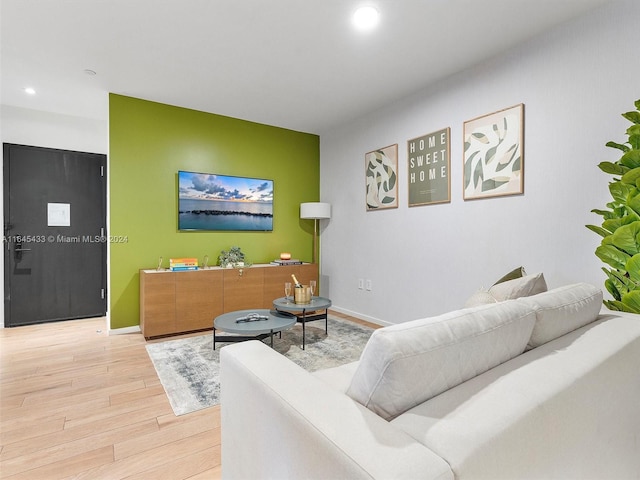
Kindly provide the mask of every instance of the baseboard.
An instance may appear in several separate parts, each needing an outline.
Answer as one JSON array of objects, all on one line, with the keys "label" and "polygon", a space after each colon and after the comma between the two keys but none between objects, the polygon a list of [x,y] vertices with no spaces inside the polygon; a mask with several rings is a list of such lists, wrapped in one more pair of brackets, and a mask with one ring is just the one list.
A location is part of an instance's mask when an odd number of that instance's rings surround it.
[{"label": "baseboard", "polygon": [[139,333],[141,332],[140,327],[139,325],[135,326],[128,327],[113,329],[109,329],[109,335],[119,335],[124,334]]},{"label": "baseboard", "polygon": [[380,319],[349,310],[338,306],[333,305],[329,308],[334,311],[341,313],[352,316],[359,319],[378,325],[383,326],[387,326],[392,325],[391,323],[384,321]]}]

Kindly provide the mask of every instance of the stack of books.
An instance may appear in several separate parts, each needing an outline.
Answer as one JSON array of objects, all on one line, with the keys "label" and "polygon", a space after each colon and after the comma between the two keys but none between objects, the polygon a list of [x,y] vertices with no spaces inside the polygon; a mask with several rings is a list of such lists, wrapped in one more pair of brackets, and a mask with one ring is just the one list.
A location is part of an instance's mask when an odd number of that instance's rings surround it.
[{"label": "stack of books", "polygon": [[181,271],[194,270],[198,270],[198,258],[179,258],[177,259],[170,259],[170,271]]},{"label": "stack of books", "polygon": [[273,265],[298,265],[303,263],[303,262],[297,259],[289,259],[285,260],[281,259],[276,259],[270,263]]}]

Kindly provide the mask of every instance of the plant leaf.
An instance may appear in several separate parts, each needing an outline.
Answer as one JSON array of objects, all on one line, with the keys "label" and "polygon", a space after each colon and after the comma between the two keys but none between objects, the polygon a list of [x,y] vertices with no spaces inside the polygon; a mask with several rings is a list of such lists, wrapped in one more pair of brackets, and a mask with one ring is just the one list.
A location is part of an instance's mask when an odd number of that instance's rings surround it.
[{"label": "plant leaf", "polygon": [[620,162],[624,165],[631,168],[635,168],[640,167],[640,150],[630,150],[621,156]]},{"label": "plant leaf", "polygon": [[630,150],[630,149],[627,145],[621,144],[611,141],[606,143],[606,146],[618,149],[624,152],[626,152]]},{"label": "plant leaf", "polygon": [[625,311],[635,313],[640,313],[640,290],[635,290],[630,292],[623,295],[622,298],[622,303],[625,307]]},{"label": "plant leaf", "polygon": [[621,251],[615,247],[611,245],[600,245],[595,252],[598,257],[605,263],[611,266],[616,269],[623,270],[627,261],[631,256]]},{"label": "plant leaf", "polygon": [[640,134],[629,135],[629,144],[635,149],[640,149]]},{"label": "plant leaf", "polygon": [[[634,211],[628,207],[625,207],[626,213],[626,215],[622,216],[621,214],[621,218],[623,218],[625,222],[625,224],[628,224],[636,221],[640,221],[640,216]],[[637,197],[637,195],[634,199],[634,201]]]},{"label": "plant leaf", "polygon": [[608,275],[609,279],[613,282],[620,293],[621,294],[628,292],[636,288],[636,285],[627,277],[621,272],[617,270],[606,270],[604,267],[603,270]]},{"label": "plant leaf", "polygon": [[625,204],[632,187],[619,181],[610,183],[609,188],[610,192],[615,201],[619,204]]},{"label": "plant leaf", "polygon": [[626,130],[626,134],[630,136],[640,134],[640,125],[635,124],[631,126]]},{"label": "plant leaf", "polygon": [[598,166],[602,171],[609,174],[618,175],[623,175],[630,170],[629,167],[624,166],[617,163],[608,162],[604,161],[606,162],[601,162]]},{"label": "plant leaf", "polygon": [[603,303],[609,310],[616,311],[625,311],[625,308],[624,303],[623,305],[621,301],[612,300],[614,301],[610,301],[605,300]]},{"label": "plant leaf", "polygon": [[640,99],[634,102],[634,104],[637,110],[640,110]]},{"label": "plant leaf", "polygon": [[633,168],[625,173],[622,177],[621,180],[623,183],[630,184],[635,186],[637,181],[640,177],[640,168]]},{"label": "plant leaf", "polygon": [[620,300],[621,298],[620,292],[617,289],[614,282],[610,279],[606,279],[608,280],[605,280],[605,287],[610,294],[617,300]]},{"label": "plant leaf", "polygon": [[636,284],[640,283],[640,254],[636,254],[628,260],[625,266],[628,273],[630,277]]},{"label": "plant leaf", "polygon": [[591,212],[602,216],[605,220],[607,219],[620,218],[620,214],[619,216],[615,211],[608,210],[594,209]]},{"label": "plant leaf", "polygon": [[613,219],[608,219],[603,222],[602,226],[607,230],[612,233],[614,232],[623,225],[622,220],[621,218],[611,218]]},{"label": "plant leaf", "polygon": [[634,196],[629,198],[627,205],[628,209],[631,209],[636,216],[640,215],[640,196],[636,195]]},{"label": "plant leaf", "polygon": [[630,111],[632,112],[627,112],[622,114],[623,117],[628,120],[634,123],[635,124],[640,124],[640,112],[636,111]]},{"label": "plant leaf", "polygon": [[640,253],[640,245],[638,241],[640,237],[640,222],[634,222],[630,224],[622,226],[615,231],[612,236],[612,243],[614,246],[630,255],[634,255]]},{"label": "plant leaf", "polygon": [[601,227],[592,225],[586,225],[586,229],[587,228],[600,235],[604,237],[608,236],[611,232],[608,231]]}]

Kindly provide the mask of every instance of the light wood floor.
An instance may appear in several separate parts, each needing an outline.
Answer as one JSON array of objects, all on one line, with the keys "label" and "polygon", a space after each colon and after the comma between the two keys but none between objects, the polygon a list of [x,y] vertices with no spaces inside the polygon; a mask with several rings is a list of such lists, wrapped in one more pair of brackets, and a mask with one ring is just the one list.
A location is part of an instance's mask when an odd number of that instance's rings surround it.
[{"label": "light wood floor", "polygon": [[[106,335],[105,319],[87,319],[0,330],[0,478],[9,480],[98,479],[155,479],[182,480],[219,479],[221,475],[220,432],[220,407],[216,406],[178,417],[173,412],[145,348],[146,341],[141,334]],[[332,311],[332,314],[371,326],[378,327]]]}]

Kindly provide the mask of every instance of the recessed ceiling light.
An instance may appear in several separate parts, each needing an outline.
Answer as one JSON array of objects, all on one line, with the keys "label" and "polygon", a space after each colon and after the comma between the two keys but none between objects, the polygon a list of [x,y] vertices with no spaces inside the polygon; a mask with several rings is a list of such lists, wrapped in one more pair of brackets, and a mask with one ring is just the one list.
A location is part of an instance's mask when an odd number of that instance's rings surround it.
[{"label": "recessed ceiling light", "polygon": [[361,30],[370,30],[378,24],[379,20],[379,12],[374,7],[368,6],[363,6],[356,10],[353,16],[353,22],[356,27]]},{"label": "recessed ceiling light", "polygon": [[26,87],[23,89],[26,94],[30,95],[34,95],[36,94],[36,90],[34,88],[30,87]]}]

